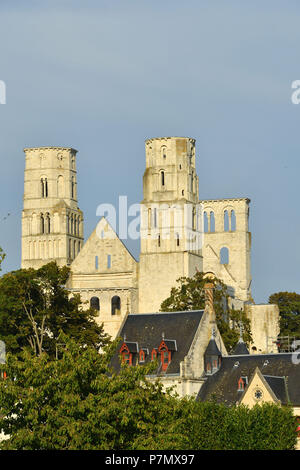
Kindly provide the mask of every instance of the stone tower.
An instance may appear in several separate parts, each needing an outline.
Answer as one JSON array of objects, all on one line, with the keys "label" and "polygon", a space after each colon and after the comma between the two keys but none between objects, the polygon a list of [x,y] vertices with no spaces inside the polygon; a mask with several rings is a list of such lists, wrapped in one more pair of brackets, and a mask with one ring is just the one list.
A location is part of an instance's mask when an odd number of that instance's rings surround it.
[{"label": "stone tower", "polygon": [[59,266],[70,265],[80,250],[83,244],[83,214],[78,207],[77,200],[76,157],[77,151],[71,148],[51,147],[44,147],[40,148],[25,148],[24,205],[22,219],[22,268],[38,268],[51,261],[56,260]]},{"label": "stone tower", "polygon": [[198,179],[195,167],[195,140],[184,137],[167,137],[146,140],[146,168],[143,179],[144,198],[141,204],[141,247],[139,269],[139,312],[151,312],[158,311],[163,300],[169,296],[171,288],[176,285],[176,280],[182,276],[193,276],[197,270],[202,271],[203,266],[201,249],[202,243],[202,219],[198,202]]}]

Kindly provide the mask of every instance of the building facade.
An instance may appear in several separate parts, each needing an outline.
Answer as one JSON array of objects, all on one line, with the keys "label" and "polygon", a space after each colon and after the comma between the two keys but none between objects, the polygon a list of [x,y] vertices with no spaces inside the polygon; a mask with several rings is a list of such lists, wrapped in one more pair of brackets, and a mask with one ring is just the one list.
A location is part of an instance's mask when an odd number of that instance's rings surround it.
[{"label": "building facade", "polygon": [[48,147],[25,149],[24,207],[22,221],[22,268],[37,268],[55,259],[60,266],[67,265],[72,269],[68,287],[71,293],[80,293],[83,300],[99,311],[98,322],[103,323],[106,332],[115,337],[128,314],[159,312],[162,301],[166,299],[180,277],[192,277],[198,271],[211,272],[228,286],[232,306],[239,309],[245,309],[252,323],[253,351],[273,352],[276,346],[265,337],[274,338],[278,335],[278,308],[274,306],[258,310],[251,297],[251,236],[248,225],[250,199],[238,198],[215,200],[199,200],[199,181],[196,169],[196,157],[195,140],[187,137],[164,137],[145,140],[146,166],[143,179],[143,195],[140,224],[141,248],[139,261],[135,260],[105,218],[101,219],[87,241],[83,244],[83,215],[78,206],[77,195],[76,150],[70,148]]}]

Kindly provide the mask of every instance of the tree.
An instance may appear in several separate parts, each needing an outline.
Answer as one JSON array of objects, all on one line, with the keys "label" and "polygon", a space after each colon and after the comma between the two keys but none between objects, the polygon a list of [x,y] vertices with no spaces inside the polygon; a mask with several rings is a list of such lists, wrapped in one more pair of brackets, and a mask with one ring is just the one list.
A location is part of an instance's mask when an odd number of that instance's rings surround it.
[{"label": "tree", "polygon": [[125,365],[117,375],[108,366],[117,342],[105,347],[104,352],[99,353],[92,347],[81,347],[74,341],[62,336],[65,345],[58,360],[52,359],[45,352],[40,356],[34,356],[27,351],[23,351],[20,358],[8,353],[5,368],[7,378],[0,381],[0,426],[8,438],[0,444],[0,448],[13,450],[48,450],[59,449],[88,450],[95,449],[101,450],[168,449],[186,448],[188,441],[188,433],[182,433],[183,403],[168,392],[163,392],[160,381],[151,382],[144,377],[152,370],[152,365],[132,367]]},{"label": "tree", "polygon": [[[238,341],[240,333],[240,324],[242,324],[243,330],[243,338],[246,343],[251,342],[250,322],[244,311],[231,309],[228,306],[228,301],[227,286],[219,279],[215,279],[214,300],[214,308],[216,315],[217,324],[225,345],[228,350],[232,349]],[[178,287],[173,287],[169,297],[162,302],[160,311],[173,311],[196,310],[204,309],[205,305],[205,297],[204,286],[207,281],[205,278],[205,273],[197,271],[194,277],[190,278],[186,277],[182,277],[177,280]]]},{"label": "tree", "polygon": [[269,298],[269,304],[278,304],[280,315],[280,336],[292,336],[300,338],[300,294],[293,292],[280,292],[272,294]]},{"label": "tree", "polygon": [[159,380],[150,381],[147,376],[153,372],[155,365],[139,366],[124,365],[117,375],[108,367],[118,341],[106,347],[100,355],[93,347],[82,347],[68,337],[61,337],[65,344],[61,358],[55,360],[45,353],[35,356],[28,351],[23,351],[20,357],[8,353],[6,364],[1,366],[8,378],[0,380],[0,426],[7,439],[0,443],[0,449],[7,450],[186,450],[208,449],[212,450],[239,449],[293,449],[296,443],[296,432],[297,424],[291,408],[271,404],[257,405],[251,409],[244,406],[229,407],[215,402],[198,402],[193,398],[179,398],[164,390]]},{"label": "tree", "polygon": [[35,354],[40,355],[44,350],[54,357],[57,353],[57,344],[61,343],[59,336],[61,331],[74,338],[80,344],[88,344],[98,348],[109,339],[103,332],[103,327],[98,325],[95,320],[96,312],[91,309],[84,310],[81,304],[80,296],[76,295],[70,299],[69,294],[65,286],[69,275],[70,269],[66,267],[59,268],[56,263],[52,262],[38,269],[22,269],[4,275],[0,280],[0,339],[6,343],[6,350],[19,353],[23,347],[29,345]]}]

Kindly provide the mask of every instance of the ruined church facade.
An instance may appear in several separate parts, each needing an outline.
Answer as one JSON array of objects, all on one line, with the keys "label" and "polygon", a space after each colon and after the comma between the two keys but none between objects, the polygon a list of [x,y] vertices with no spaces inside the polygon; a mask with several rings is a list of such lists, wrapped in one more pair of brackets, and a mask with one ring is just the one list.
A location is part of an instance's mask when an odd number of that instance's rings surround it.
[{"label": "ruined church facade", "polygon": [[276,348],[272,340],[278,336],[278,310],[276,306],[254,306],[251,294],[251,235],[249,231],[249,198],[239,198],[212,200],[199,200],[199,182],[196,170],[195,139],[181,137],[167,137],[146,140],[146,167],[143,179],[143,199],[141,203],[140,220],[141,250],[138,262],[130,253],[104,217],[84,244],[83,214],[78,205],[77,192],[76,150],[69,148],[47,147],[25,149],[24,206],[22,220],[22,268],[37,268],[53,260],[60,265],[70,265],[71,274],[68,284],[69,293],[80,293],[82,300],[99,312],[98,320],[112,337],[116,336],[123,324],[128,313],[151,313],[159,311],[161,302],[168,297],[178,278],[183,276],[192,277],[196,271],[212,272],[228,286],[232,306],[246,310],[251,322],[254,349],[267,353]]}]

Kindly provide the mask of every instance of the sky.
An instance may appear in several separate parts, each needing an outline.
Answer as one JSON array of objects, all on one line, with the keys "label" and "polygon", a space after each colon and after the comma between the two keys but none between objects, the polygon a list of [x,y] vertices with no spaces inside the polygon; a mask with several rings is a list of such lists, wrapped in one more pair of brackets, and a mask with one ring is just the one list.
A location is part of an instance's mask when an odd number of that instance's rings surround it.
[{"label": "sky", "polygon": [[[142,178],[145,167],[145,139],[163,136],[185,136],[195,138],[200,199],[247,197],[251,199],[250,212],[250,229],[252,233],[252,295],[256,303],[265,303],[272,293],[280,291],[299,292],[300,238],[299,198],[300,146],[299,132],[300,106],[292,102],[292,82],[300,79],[299,55],[300,33],[299,23],[300,5],[298,0],[283,1],[271,0],[246,2],[217,0],[79,0],[0,0],[0,80],[6,84],[6,104],[0,104],[0,244],[7,255],[2,267],[4,272],[20,268],[21,250],[21,225],[25,147],[52,146],[72,147],[78,150],[77,160],[79,205],[85,216],[85,239],[89,236],[99,220],[96,211],[99,203],[117,204],[119,195],[127,195],[129,204],[142,201]],[[139,250],[137,242],[130,241],[126,244],[137,258]]]}]

